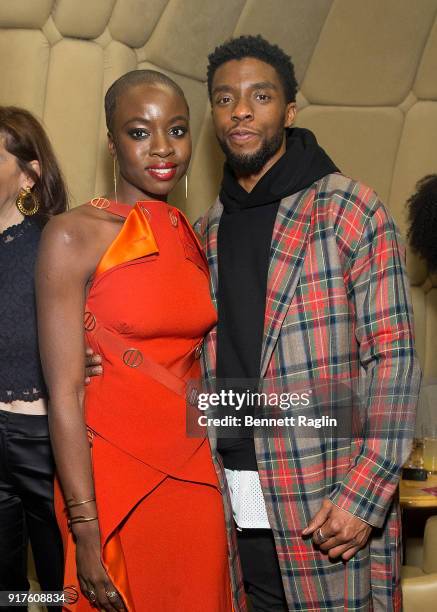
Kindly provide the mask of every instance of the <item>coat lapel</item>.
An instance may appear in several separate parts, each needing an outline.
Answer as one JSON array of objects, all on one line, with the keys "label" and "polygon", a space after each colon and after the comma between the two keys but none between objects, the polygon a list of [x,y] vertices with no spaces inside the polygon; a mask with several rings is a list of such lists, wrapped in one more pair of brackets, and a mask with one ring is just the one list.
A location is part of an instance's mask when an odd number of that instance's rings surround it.
[{"label": "coat lapel", "polygon": [[[218,276],[217,245],[218,229],[220,220],[223,210],[223,206],[217,197],[216,202],[210,209],[203,219],[200,226],[200,233],[203,240],[203,244],[210,272],[210,291],[212,300],[217,310],[218,288]],[[203,360],[203,373],[206,380],[215,379],[216,373],[216,351],[217,331],[215,326],[205,339],[204,343]]]},{"label": "coat lapel", "polygon": [[[212,300],[217,310],[218,286],[217,240],[219,223],[223,211],[223,207],[218,198],[215,203],[202,220],[200,224],[199,231],[205,252],[209,267],[210,275],[210,291]],[[216,373],[216,353],[217,331],[215,326],[205,338],[202,362],[203,375],[206,384],[210,383],[214,384]],[[210,426],[207,430],[213,457],[215,457],[217,443],[215,433],[214,427]]]},{"label": "coat lapel", "polygon": [[205,218],[205,228],[202,232],[204,239],[204,246],[206,257],[208,262],[211,280],[211,285],[210,289],[213,302],[217,309],[218,276],[217,242],[219,224],[223,210],[223,206],[218,198]]},{"label": "coat lapel", "polygon": [[[267,285],[263,343],[261,355],[261,378],[264,377],[283,322],[297,286],[305,254],[310,226],[315,192],[311,189],[285,198],[280,203],[273,231]],[[201,233],[204,238],[204,246],[210,271],[211,283],[211,296],[216,309],[218,292],[217,239],[219,223],[224,208],[218,198],[202,222]],[[204,365],[207,378],[214,378],[216,367],[216,328],[208,334],[205,342]]]},{"label": "coat lapel", "polygon": [[285,198],[280,203],[273,231],[267,284],[263,342],[261,354],[261,362],[260,377],[264,377],[284,319],[296,289],[305,255],[309,232],[315,192],[311,189]]}]

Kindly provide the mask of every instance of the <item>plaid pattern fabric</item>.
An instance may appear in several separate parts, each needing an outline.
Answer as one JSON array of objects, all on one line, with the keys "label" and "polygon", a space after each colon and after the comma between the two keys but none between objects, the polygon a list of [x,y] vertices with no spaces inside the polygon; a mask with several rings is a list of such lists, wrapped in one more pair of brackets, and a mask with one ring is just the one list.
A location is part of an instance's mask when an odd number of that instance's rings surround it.
[{"label": "plaid pattern fabric", "polygon": [[[337,173],[329,175],[308,188],[281,201],[273,233],[268,278],[264,335],[261,364],[262,392],[297,384],[310,386],[320,381],[357,382],[369,426],[367,433],[351,439],[311,438],[299,436],[292,427],[273,438],[256,430],[255,445],[260,477],[270,522],[275,539],[289,609],[305,611],[376,610],[382,612],[401,610],[400,575],[400,518],[397,500],[397,486],[401,467],[408,456],[413,435],[416,404],[421,375],[413,344],[412,316],[406,275],[403,266],[403,251],[397,230],[389,214],[373,192],[363,185]],[[339,507],[360,517],[374,527],[369,543],[348,562],[332,562],[299,534],[327,496]],[[218,200],[198,225],[210,268],[212,298],[217,303],[217,231],[223,207]],[[205,342],[203,365],[206,378],[215,378],[216,348],[216,331],[212,330]],[[212,436],[211,445],[216,462],[215,442]]]},{"label": "plaid pattern fabric", "polygon": [[224,510],[228,543],[229,558],[228,556],[229,563],[233,601],[233,608],[232,612],[247,612],[247,605],[241,568],[238,552],[237,536],[236,535],[228,485],[221,460],[214,451],[213,458],[215,467],[224,502]]}]

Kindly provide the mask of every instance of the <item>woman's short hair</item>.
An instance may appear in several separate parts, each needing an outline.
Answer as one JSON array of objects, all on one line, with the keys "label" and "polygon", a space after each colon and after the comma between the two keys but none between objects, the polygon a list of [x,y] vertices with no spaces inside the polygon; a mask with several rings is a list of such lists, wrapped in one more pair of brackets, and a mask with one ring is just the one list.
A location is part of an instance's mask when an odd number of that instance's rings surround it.
[{"label": "woman's short hair", "polygon": [[[41,203],[37,216],[44,224],[51,216],[64,212],[68,207],[68,198],[65,183],[52,147],[44,129],[40,123],[31,113],[24,109],[12,106],[0,106],[0,133],[5,149],[11,154],[16,157],[18,165],[34,182],[33,192]],[[39,162],[40,170],[40,176],[36,173],[30,163],[35,160]]]},{"label": "woman's short hair", "polygon": [[105,96],[105,113],[107,129],[111,132],[113,125],[113,120],[116,108],[117,98],[132,87],[143,84],[156,85],[162,85],[172,90],[183,99],[189,113],[189,108],[182,88],[172,79],[163,73],[149,69],[144,69],[140,70],[134,70],[127,73],[118,78],[108,89]]}]

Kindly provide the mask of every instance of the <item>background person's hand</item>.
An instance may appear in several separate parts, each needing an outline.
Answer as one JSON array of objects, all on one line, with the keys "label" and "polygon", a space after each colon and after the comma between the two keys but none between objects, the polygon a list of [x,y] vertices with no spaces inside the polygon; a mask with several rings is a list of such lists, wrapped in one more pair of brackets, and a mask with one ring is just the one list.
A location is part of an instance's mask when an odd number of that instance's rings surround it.
[{"label": "background person's hand", "polygon": [[371,526],[356,516],[334,505],[329,499],[324,499],[320,509],[301,533],[305,536],[312,535],[314,543],[324,552],[328,553],[329,557],[333,559],[340,557],[346,561],[352,558],[359,550],[365,546],[372,530]]},{"label": "background person's hand", "polygon": [[98,526],[89,524],[75,525],[76,547],[76,558],[77,570],[80,586],[84,595],[97,609],[113,612],[126,612],[126,608],[121,598],[106,572],[100,557],[100,538]]},{"label": "background person's hand", "polygon": [[93,352],[93,349],[87,345],[85,352],[85,385],[88,385],[90,383],[91,377],[99,376],[103,373],[102,360],[101,356],[98,354]]}]

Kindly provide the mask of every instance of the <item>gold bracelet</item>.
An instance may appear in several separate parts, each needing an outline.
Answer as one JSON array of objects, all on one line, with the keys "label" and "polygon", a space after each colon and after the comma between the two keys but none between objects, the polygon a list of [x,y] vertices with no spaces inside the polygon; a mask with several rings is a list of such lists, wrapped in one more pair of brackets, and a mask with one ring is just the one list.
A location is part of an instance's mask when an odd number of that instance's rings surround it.
[{"label": "gold bracelet", "polygon": [[88,503],[95,501],[96,501],[95,497],[92,497],[92,498],[82,501],[79,502],[69,503],[66,504],[66,509],[68,509],[82,505]]},{"label": "gold bracelet", "polygon": [[79,517],[74,517],[67,520],[67,523],[69,530],[73,524],[79,523],[83,523],[98,520],[98,516],[94,517],[87,518],[82,516],[77,516]]}]

